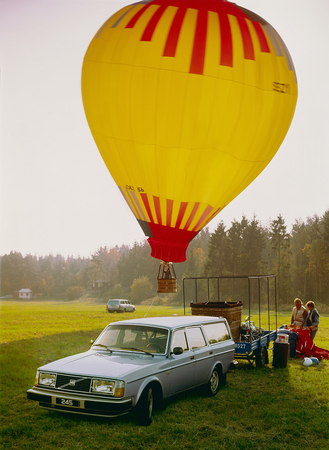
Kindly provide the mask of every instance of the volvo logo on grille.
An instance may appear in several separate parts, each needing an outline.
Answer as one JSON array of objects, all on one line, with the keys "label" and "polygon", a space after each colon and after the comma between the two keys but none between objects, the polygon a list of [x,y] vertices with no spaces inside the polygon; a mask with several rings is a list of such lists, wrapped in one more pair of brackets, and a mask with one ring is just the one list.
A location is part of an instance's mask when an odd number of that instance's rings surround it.
[{"label": "volvo logo on grille", "polygon": [[[84,377],[80,378],[76,378],[74,379],[64,375],[59,375],[57,378],[57,383],[58,383],[56,387],[58,389],[77,389],[80,387],[79,391],[80,390],[89,390],[90,378],[88,386],[84,386],[84,382],[88,382],[88,378],[84,378]],[[75,375],[70,375],[73,376]]]}]

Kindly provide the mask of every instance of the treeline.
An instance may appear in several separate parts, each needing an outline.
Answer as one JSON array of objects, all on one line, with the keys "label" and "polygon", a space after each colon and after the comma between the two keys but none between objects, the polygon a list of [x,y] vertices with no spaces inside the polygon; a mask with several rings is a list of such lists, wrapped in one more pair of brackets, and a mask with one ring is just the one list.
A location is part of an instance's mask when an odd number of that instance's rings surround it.
[{"label": "treeline", "polygon": [[[228,229],[221,221],[214,232],[210,233],[208,228],[201,231],[189,245],[186,262],[174,265],[179,285],[178,293],[167,296],[164,301],[181,304],[182,300],[182,277],[208,276],[276,274],[277,278],[277,295],[279,304],[291,304],[295,297],[301,297],[304,302],[311,300],[329,306],[329,209],[322,217],[314,216],[304,221],[296,220],[289,234],[284,220],[280,215],[266,227],[262,226],[254,215],[253,220],[247,220],[244,216],[240,222],[234,220]],[[159,261],[151,257],[149,245],[146,240],[132,246],[101,247],[90,258],[72,257],[65,258],[61,255],[40,257],[13,252],[1,256],[1,296],[11,295],[23,288],[30,288],[35,295],[53,297],[74,299],[87,294],[130,299],[137,304],[145,300],[156,296]]]}]

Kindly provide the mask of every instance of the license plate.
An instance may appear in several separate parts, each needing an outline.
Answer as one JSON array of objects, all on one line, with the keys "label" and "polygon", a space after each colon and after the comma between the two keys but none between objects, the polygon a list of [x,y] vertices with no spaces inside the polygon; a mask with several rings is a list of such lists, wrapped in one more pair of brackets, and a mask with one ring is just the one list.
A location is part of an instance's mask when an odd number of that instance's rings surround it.
[{"label": "license plate", "polygon": [[80,402],[76,400],[70,399],[60,398],[56,398],[56,404],[58,404],[64,406],[71,406],[78,407],[80,406]]}]

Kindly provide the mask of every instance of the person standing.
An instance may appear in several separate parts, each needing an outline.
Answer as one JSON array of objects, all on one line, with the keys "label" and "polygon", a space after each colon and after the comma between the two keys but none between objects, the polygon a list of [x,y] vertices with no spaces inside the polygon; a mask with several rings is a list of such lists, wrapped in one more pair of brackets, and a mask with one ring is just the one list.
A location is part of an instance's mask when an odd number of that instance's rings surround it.
[{"label": "person standing", "polygon": [[304,327],[305,325],[308,313],[306,308],[303,306],[302,301],[298,298],[297,297],[294,301],[295,306],[294,307],[292,311],[291,322],[290,326],[291,325],[295,327]]},{"label": "person standing", "polygon": [[316,308],[315,309],[315,304],[313,301],[309,301],[306,305],[309,310],[306,320],[306,321],[305,325],[307,329],[309,329],[311,333],[310,334],[312,340],[314,340],[316,334],[318,329],[319,321],[319,314]]}]

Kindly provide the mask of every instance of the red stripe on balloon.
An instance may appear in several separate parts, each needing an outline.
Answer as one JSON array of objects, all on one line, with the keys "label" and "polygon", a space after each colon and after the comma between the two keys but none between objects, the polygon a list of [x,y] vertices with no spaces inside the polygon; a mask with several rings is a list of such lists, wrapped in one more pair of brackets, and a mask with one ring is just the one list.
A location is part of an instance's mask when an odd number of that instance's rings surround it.
[{"label": "red stripe on balloon", "polygon": [[166,43],[163,54],[163,56],[171,57],[175,57],[178,41],[182,25],[187,10],[186,6],[185,8],[178,8],[170,28]]},{"label": "red stripe on balloon", "polygon": [[231,67],[233,66],[233,51],[232,38],[231,29],[229,21],[227,14],[218,14],[220,26],[220,36],[221,48],[220,61],[220,65]]},{"label": "red stripe on balloon", "polygon": [[214,217],[218,214],[221,209],[222,208],[218,208],[218,209],[213,211],[212,215],[209,217],[208,222]]},{"label": "red stripe on balloon", "polygon": [[266,37],[262,27],[261,26],[259,22],[252,22],[253,25],[257,34],[260,43],[261,51],[261,52],[265,52],[270,53],[270,51]]},{"label": "red stripe on balloon", "polygon": [[207,31],[207,23],[208,11],[204,10],[199,10],[198,14],[195,35],[191,61],[190,68],[190,73],[197,74],[203,74],[205,54],[206,43]]},{"label": "red stripe on balloon", "polygon": [[160,19],[165,11],[167,7],[168,6],[160,6],[153,15],[146,27],[142,36],[141,41],[151,41],[153,34],[158,23]]},{"label": "red stripe on balloon", "polygon": [[187,230],[189,227],[195,216],[197,211],[200,204],[198,201],[194,206],[192,211],[184,227],[184,230]]},{"label": "red stripe on balloon", "polygon": [[153,198],[154,202],[155,212],[156,210],[157,221],[159,225],[162,225],[161,209],[160,205],[160,201],[159,197],[154,196]]},{"label": "red stripe on balloon", "polygon": [[184,216],[188,203],[186,202],[182,202],[180,206],[180,207],[176,223],[175,228],[180,228],[180,226]]},{"label": "red stripe on balloon", "polygon": [[240,28],[242,40],[243,42],[244,51],[244,55],[245,59],[253,60],[255,59],[253,45],[249,29],[246,20],[242,17],[237,17],[237,20]]},{"label": "red stripe on balloon", "polygon": [[167,209],[166,222],[166,226],[170,227],[171,226],[171,222],[173,207],[173,200],[167,199]]},{"label": "red stripe on balloon", "polygon": [[197,231],[197,230],[202,224],[206,219],[213,209],[210,205],[208,205],[205,210],[201,217],[193,229],[193,231]]},{"label": "red stripe on balloon", "polygon": [[126,26],[126,28],[133,28],[140,17],[150,5],[150,3],[145,5],[132,17],[132,18],[128,23]]},{"label": "red stripe on balloon", "polygon": [[147,194],[143,193],[142,192],[141,196],[145,207],[149,217],[151,223],[154,223],[154,221],[151,210],[148,199]]}]

